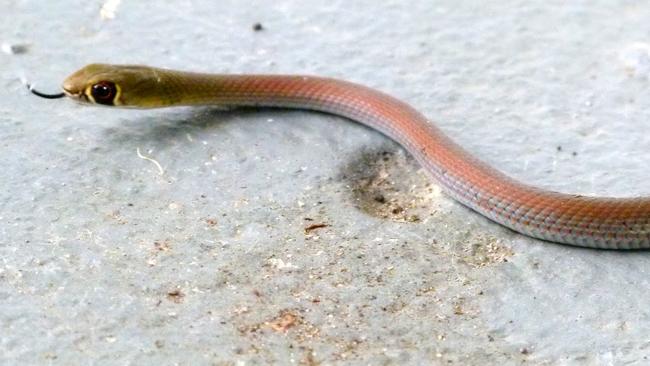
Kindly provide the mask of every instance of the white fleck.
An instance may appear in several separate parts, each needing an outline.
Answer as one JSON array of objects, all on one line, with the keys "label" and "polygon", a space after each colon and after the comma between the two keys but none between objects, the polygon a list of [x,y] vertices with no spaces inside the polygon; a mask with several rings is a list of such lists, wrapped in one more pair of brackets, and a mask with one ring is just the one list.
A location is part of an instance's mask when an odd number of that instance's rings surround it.
[{"label": "white fleck", "polygon": [[100,17],[105,20],[116,18],[115,17],[116,12],[121,2],[121,0],[107,0],[102,6],[100,10]]},{"label": "white fleck", "polygon": [[296,269],[299,267],[298,266],[291,264],[293,263],[287,262],[285,263],[282,259],[278,258],[270,258],[268,261],[272,266],[278,269]]},{"label": "white fleck", "polygon": [[149,157],[142,155],[139,148],[138,149],[137,147],[136,152],[139,158],[152,162],[158,169],[160,175],[164,175],[164,170],[160,164],[155,160]]},{"label": "white fleck", "polygon": [[320,27],[314,26],[310,26],[312,27],[308,27],[307,30],[312,32],[315,33],[322,33],[322,28]]},{"label": "white fleck", "polygon": [[619,59],[625,68],[633,75],[646,75],[650,73],[650,44],[643,42],[634,42],[628,46],[619,53]]}]

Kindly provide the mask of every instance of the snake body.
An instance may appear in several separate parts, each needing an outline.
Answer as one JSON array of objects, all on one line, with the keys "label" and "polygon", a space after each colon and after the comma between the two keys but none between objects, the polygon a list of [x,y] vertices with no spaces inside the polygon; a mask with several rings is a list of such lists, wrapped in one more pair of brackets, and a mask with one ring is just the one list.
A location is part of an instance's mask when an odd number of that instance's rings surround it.
[{"label": "snake body", "polygon": [[479,160],[449,138],[423,115],[407,104],[379,91],[360,85],[336,79],[308,76],[270,75],[225,75],[192,73],[141,66],[91,64],[72,74],[63,83],[64,94],[81,102],[125,107],[148,108],[197,105],[283,107],[326,112],[356,121],[379,131],[398,142],[429,172],[447,194],[459,202],[493,221],[525,235],[553,242],[593,248],[618,249],[650,248],[650,197],[624,198],[591,197],[553,192],[518,182]]}]

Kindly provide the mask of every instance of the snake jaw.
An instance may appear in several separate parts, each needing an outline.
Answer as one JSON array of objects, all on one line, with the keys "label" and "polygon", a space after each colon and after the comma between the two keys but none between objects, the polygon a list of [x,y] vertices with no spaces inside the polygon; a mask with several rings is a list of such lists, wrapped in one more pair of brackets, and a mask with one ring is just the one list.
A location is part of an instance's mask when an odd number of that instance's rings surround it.
[{"label": "snake jaw", "polygon": [[64,82],[62,86],[63,93],[68,97],[78,102],[90,102],[87,98],[84,93],[84,89],[79,87],[77,83],[73,82],[75,81],[69,77]]},{"label": "snake jaw", "polygon": [[91,103],[90,101],[84,92],[75,92],[65,88],[63,88],[63,93],[68,97],[76,102],[83,103]]},{"label": "snake jaw", "polygon": [[62,88],[63,91],[66,96],[71,98],[74,99],[78,99],[84,94],[81,92],[76,92],[69,89],[65,87],[65,84]]}]

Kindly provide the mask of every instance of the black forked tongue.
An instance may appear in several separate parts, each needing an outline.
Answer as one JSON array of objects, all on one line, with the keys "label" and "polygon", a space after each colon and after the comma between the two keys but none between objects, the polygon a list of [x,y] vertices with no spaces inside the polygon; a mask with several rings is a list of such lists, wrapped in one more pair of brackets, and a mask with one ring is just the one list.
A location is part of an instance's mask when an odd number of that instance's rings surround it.
[{"label": "black forked tongue", "polygon": [[30,92],[35,95],[43,98],[50,99],[57,99],[62,98],[66,95],[63,92],[54,94],[49,94],[41,92],[36,90],[29,84],[27,84],[27,87]]}]

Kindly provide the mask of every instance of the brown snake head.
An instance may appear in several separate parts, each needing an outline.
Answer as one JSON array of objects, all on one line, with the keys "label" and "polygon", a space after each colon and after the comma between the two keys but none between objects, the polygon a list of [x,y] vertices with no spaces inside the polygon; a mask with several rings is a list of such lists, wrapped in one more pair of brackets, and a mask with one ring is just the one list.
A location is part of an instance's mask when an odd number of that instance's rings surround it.
[{"label": "brown snake head", "polygon": [[62,86],[64,93],[69,97],[79,102],[112,106],[139,108],[151,108],[164,106],[164,102],[169,99],[168,93],[164,83],[165,71],[160,69],[134,65],[124,65],[90,64],[75,72],[66,78]]}]

